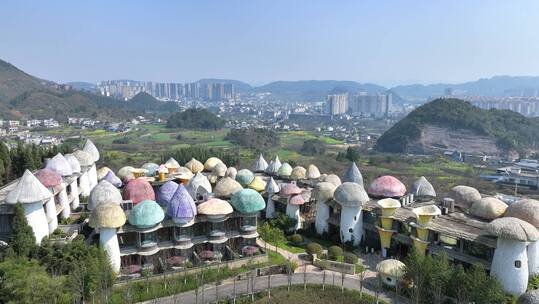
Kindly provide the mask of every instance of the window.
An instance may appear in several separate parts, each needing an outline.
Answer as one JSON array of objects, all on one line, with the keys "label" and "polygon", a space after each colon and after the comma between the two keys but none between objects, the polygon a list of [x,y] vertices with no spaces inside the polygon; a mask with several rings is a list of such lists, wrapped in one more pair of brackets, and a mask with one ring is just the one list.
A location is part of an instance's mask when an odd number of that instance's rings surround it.
[{"label": "window", "polygon": [[349,233],[353,233],[353,228],[349,228],[348,232],[349,230]]},{"label": "window", "polygon": [[392,279],[390,277],[386,277],[386,281],[390,283],[392,282]]},{"label": "window", "polygon": [[517,260],[514,262],[515,268],[520,269],[521,267],[521,261],[519,260]]},{"label": "window", "polygon": [[354,216],[354,221],[357,221],[357,216]]},{"label": "window", "polygon": [[148,247],[155,246],[157,243],[157,233],[155,232],[151,232],[147,233],[140,233],[141,247]]}]

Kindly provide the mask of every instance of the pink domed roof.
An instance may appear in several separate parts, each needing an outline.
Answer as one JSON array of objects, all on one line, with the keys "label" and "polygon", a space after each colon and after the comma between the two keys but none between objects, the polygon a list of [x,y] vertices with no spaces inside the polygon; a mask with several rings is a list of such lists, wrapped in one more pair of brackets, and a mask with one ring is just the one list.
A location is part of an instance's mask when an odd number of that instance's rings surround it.
[{"label": "pink domed roof", "polygon": [[406,188],[403,183],[396,178],[392,176],[387,175],[379,177],[373,181],[369,187],[367,192],[372,196],[377,197],[392,197],[390,198],[398,197],[402,197],[406,192]]},{"label": "pink domed roof", "polygon": [[302,190],[294,183],[287,183],[281,185],[280,194],[285,196],[289,196],[297,194],[301,194]]},{"label": "pink domed roof", "polygon": [[144,200],[150,200],[155,201],[155,194],[153,188],[145,178],[136,178],[129,181],[126,185],[123,191],[123,197],[125,200],[129,200],[133,201],[133,204],[137,204]]},{"label": "pink domed roof", "polygon": [[41,169],[35,172],[34,175],[45,187],[49,188],[53,187],[60,186],[62,182],[62,178],[59,174],[54,171],[44,168],[46,169]]}]

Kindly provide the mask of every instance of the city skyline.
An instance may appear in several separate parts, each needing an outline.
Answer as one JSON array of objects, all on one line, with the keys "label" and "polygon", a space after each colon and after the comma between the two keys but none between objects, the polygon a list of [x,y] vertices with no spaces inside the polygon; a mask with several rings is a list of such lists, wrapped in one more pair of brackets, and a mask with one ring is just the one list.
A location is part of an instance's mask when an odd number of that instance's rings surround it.
[{"label": "city skyline", "polygon": [[8,2],[4,3],[5,18],[0,21],[0,33],[3,45],[0,57],[40,77],[58,82],[81,81],[95,82],[108,79],[132,79],[162,82],[189,82],[204,78],[220,78],[235,79],[256,85],[278,80],[331,79],[378,83],[387,86],[415,83],[462,82],[499,75],[537,75],[539,43],[532,29],[539,27],[539,2],[523,1],[516,5],[491,1],[472,2],[460,1],[441,4],[424,1],[360,2],[342,2],[337,5],[318,1],[288,3],[279,1],[250,3],[237,1],[221,2],[204,1],[180,4],[163,2],[141,3],[86,4],[61,1],[50,3]]}]

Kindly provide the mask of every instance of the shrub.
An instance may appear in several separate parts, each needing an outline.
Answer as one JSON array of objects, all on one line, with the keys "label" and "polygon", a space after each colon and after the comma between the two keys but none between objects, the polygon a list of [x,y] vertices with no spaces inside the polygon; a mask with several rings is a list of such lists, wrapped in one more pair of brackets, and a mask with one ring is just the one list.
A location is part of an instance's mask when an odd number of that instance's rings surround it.
[{"label": "shrub", "polygon": [[117,138],[119,139],[115,139],[111,142],[114,144],[128,144],[130,143],[130,139],[129,138],[124,136],[125,137]]},{"label": "shrub", "polygon": [[358,261],[358,256],[357,256],[354,254],[349,252],[345,252],[347,253],[344,253],[344,262],[347,263],[352,264],[356,264]]},{"label": "shrub", "polygon": [[322,252],[322,247],[318,243],[312,242],[306,246],[306,252],[311,255],[315,254],[318,255]]},{"label": "shrub", "polygon": [[303,237],[301,235],[297,234],[290,235],[288,239],[292,244],[297,245],[301,244],[303,241]]},{"label": "shrub", "polygon": [[330,259],[335,260],[340,256],[344,255],[343,254],[343,250],[340,247],[336,246],[331,246],[328,250],[328,255]]}]

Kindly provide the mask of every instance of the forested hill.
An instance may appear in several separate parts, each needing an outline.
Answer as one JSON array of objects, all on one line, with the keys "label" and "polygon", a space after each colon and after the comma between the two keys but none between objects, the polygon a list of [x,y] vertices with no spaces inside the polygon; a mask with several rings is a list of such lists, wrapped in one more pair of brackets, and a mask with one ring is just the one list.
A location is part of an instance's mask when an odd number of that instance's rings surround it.
[{"label": "forested hill", "polygon": [[440,135],[451,133],[451,137],[458,141],[459,135],[466,136],[468,141],[473,142],[473,137],[492,143],[501,151],[507,151],[514,150],[519,152],[534,151],[539,143],[539,119],[525,117],[515,112],[507,110],[484,110],[473,106],[468,102],[457,99],[437,99],[416,109],[384,133],[377,142],[376,149],[385,152],[407,153],[424,150],[427,140],[431,145],[443,148],[451,145],[453,139],[441,136],[437,139],[427,133],[436,130]]}]

